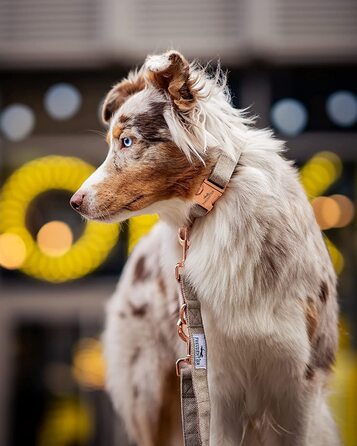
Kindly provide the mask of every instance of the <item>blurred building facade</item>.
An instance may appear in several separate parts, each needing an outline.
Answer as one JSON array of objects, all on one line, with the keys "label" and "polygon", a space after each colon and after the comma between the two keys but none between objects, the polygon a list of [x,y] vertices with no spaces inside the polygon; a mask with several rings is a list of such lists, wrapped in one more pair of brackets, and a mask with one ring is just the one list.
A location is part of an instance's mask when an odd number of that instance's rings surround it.
[{"label": "blurred building facade", "polygon": [[86,175],[104,159],[107,150],[99,115],[102,98],[110,87],[150,53],[173,48],[180,49],[188,58],[199,58],[203,63],[220,58],[223,67],[228,69],[233,102],[240,108],[251,107],[259,127],[272,126],[279,137],[287,141],[287,157],[295,160],[301,169],[301,178],[324,234],[339,277],[342,328],[341,347],[332,402],[345,442],[349,446],[357,445],[356,415],[357,373],[356,241],[355,207],[357,144],[357,3],[353,0],[206,0],[173,2],[161,0],[56,0],[0,0],[0,321],[0,444],[11,446],[83,445],[92,446],[128,445],[103,389],[104,365],[102,361],[99,342],[106,300],[113,290],[128,253],[136,241],[154,222],[151,218],[137,219],[120,228],[86,224],[67,206],[71,193]]}]

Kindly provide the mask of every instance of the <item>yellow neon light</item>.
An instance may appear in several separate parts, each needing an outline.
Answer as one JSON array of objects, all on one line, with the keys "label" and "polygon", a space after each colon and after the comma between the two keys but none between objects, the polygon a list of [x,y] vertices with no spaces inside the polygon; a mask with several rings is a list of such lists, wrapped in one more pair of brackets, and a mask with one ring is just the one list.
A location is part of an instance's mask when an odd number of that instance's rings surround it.
[{"label": "yellow neon light", "polygon": [[[26,258],[21,267],[22,271],[37,278],[53,282],[62,282],[84,276],[92,271],[101,264],[116,242],[118,237],[118,226],[91,222],[87,223],[84,233],[68,252],[57,257],[52,256],[41,251],[25,226],[25,218],[28,205],[38,194],[50,189],[61,189],[73,192],[93,172],[94,168],[83,161],[76,158],[50,156],[30,162],[19,169],[10,177],[4,186],[0,202],[0,212],[3,217],[0,223],[0,232],[8,232],[22,240],[25,246]],[[341,175],[342,163],[338,156],[330,152],[321,152],[313,157],[301,170],[301,180],[309,197],[317,196],[328,188]],[[132,218],[129,223],[129,253],[141,237],[147,233],[158,220],[158,216],[147,215]],[[333,244],[334,254],[339,253],[338,269],[342,270],[343,257]]]},{"label": "yellow neon light", "polygon": [[11,175],[4,185],[0,199],[0,232],[7,232],[18,235],[25,244],[27,256],[20,268],[24,273],[39,279],[51,282],[63,282],[85,276],[99,266],[105,259],[118,240],[119,228],[116,224],[107,224],[95,222],[87,222],[83,234],[72,246],[69,250],[62,255],[54,257],[42,252],[26,227],[26,214],[29,205],[35,197],[44,192],[52,189],[65,190],[71,192],[76,191],[81,184],[94,170],[93,166],[77,158],[57,156],[50,156],[34,160],[22,166]]},{"label": "yellow neon light", "polygon": [[144,216],[134,217],[129,220],[129,232],[128,249],[129,254],[141,238],[148,233],[157,222],[158,220],[158,215],[142,215]]}]

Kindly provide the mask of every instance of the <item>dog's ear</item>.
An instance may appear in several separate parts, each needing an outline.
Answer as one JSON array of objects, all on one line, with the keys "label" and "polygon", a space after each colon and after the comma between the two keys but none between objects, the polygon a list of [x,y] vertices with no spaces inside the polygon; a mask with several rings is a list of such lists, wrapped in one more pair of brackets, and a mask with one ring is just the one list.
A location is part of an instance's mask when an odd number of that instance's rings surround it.
[{"label": "dog's ear", "polygon": [[141,71],[137,72],[133,72],[129,73],[128,77],[124,79],[113,87],[109,92],[106,97],[103,103],[102,110],[102,119],[105,124],[108,123],[115,112],[130,96],[144,89],[145,87],[145,80],[143,75]]},{"label": "dog's ear", "polygon": [[179,52],[174,51],[170,51],[161,55],[148,56],[144,65],[146,69],[145,74],[147,81],[152,84],[157,88],[165,91],[170,97],[173,103],[179,110],[183,112],[191,110],[195,105],[198,93],[194,88],[194,82],[191,77],[190,72],[190,66],[188,62]]}]

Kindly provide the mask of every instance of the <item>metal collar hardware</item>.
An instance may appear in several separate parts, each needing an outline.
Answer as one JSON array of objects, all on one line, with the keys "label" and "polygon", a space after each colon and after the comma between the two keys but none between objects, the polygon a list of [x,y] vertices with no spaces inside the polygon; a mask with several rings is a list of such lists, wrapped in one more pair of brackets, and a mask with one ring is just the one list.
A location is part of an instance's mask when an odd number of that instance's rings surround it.
[{"label": "metal collar hardware", "polygon": [[202,184],[199,190],[196,194],[194,198],[195,202],[202,207],[207,210],[207,212],[211,211],[215,202],[220,198],[225,190],[225,188],[220,187],[208,179],[205,179]]}]

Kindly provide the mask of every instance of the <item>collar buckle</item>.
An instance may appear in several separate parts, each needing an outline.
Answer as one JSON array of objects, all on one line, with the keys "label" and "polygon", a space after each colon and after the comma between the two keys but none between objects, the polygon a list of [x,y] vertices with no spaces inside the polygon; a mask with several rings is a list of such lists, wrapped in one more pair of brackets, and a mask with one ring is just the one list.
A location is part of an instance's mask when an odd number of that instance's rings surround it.
[{"label": "collar buckle", "polygon": [[212,210],[215,202],[224,194],[225,188],[220,187],[208,179],[205,179],[199,189],[194,198],[194,201],[208,212]]}]

